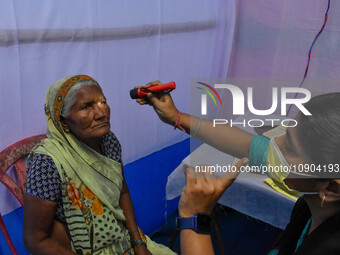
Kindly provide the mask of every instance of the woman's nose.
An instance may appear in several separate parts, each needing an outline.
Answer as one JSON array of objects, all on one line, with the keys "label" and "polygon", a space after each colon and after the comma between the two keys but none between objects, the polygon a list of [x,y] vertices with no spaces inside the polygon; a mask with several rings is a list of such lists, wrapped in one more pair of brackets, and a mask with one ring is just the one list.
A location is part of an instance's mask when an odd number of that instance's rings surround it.
[{"label": "woman's nose", "polygon": [[103,105],[99,103],[95,105],[94,110],[95,111],[94,116],[95,119],[101,119],[106,117],[106,110],[104,109],[104,105]]}]

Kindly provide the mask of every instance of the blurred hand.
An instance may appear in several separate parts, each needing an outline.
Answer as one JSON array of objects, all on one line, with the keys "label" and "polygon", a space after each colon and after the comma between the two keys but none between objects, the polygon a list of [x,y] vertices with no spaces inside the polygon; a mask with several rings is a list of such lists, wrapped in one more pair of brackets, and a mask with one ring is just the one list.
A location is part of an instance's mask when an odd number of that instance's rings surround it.
[{"label": "blurred hand", "polygon": [[214,173],[209,173],[195,172],[195,170],[191,168],[188,168],[186,174],[187,183],[183,190],[179,203],[179,217],[191,217],[198,213],[205,213],[210,214],[219,198],[221,197],[224,192],[234,181],[239,174],[241,166],[247,165],[249,161],[247,158],[242,158],[236,165],[236,172],[228,172],[219,178],[215,177]]},{"label": "blurred hand", "polygon": [[[152,106],[160,119],[161,120],[166,123],[172,125],[174,125],[177,119],[178,114],[179,112],[174,104],[174,103],[170,95],[170,93],[161,94],[161,95],[158,94],[148,93],[146,98],[137,99],[136,102],[142,105],[148,104]],[[153,86],[163,84],[159,81],[153,81],[142,87],[147,88],[149,88]]]}]

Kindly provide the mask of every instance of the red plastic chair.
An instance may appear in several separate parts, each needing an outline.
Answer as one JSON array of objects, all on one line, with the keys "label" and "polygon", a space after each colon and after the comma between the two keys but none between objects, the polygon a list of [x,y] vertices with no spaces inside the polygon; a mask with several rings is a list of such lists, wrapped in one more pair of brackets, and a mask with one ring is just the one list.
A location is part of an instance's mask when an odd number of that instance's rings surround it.
[{"label": "red plastic chair", "polygon": [[[23,207],[24,203],[23,200],[24,188],[24,184],[26,180],[26,171],[27,169],[23,159],[28,155],[32,148],[44,138],[46,138],[46,135],[37,135],[22,140],[15,143],[3,150],[0,154],[0,180],[14,195],[18,200]],[[2,217],[0,212],[0,229],[3,234],[6,241],[13,255],[18,255],[11,240],[9,234],[5,225]],[[13,164],[14,166],[19,184],[19,186],[6,172]]]}]

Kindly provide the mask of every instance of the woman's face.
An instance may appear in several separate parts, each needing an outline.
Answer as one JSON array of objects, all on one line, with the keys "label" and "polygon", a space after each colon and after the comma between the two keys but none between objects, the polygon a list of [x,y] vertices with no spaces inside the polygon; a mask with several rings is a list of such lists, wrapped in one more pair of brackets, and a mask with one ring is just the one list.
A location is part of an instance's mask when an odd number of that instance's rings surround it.
[{"label": "woman's face", "polygon": [[[282,153],[286,160],[289,165],[296,166],[296,169],[299,169],[299,165],[311,164],[308,156],[307,156],[299,142],[297,131],[298,126],[296,127],[291,127],[287,128],[286,134],[282,136],[275,138],[275,141],[278,145]],[[291,172],[288,177],[284,181],[289,188],[303,192],[304,191],[314,191],[315,187],[316,181],[310,178],[301,178],[301,175],[297,175]]]},{"label": "woman's face", "polygon": [[290,165],[294,165],[305,164],[309,163],[309,159],[299,142],[297,131],[298,126],[294,127],[290,127],[286,129],[286,134],[275,138],[275,141],[279,147],[282,153],[286,160]]},{"label": "woman's face", "polygon": [[85,86],[77,91],[75,104],[71,107],[69,116],[64,121],[63,126],[69,128],[72,133],[80,140],[84,142],[85,141],[90,140],[94,138],[98,138],[107,134],[110,130],[110,108],[107,104],[106,99],[102,92],[98,87],[94,86]]}]

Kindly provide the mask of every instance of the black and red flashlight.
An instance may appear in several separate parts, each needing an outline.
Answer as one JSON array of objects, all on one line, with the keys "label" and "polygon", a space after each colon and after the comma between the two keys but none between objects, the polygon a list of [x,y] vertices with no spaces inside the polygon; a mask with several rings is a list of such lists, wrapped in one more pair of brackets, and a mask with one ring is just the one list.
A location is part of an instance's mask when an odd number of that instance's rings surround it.
[{"label": "black and red flashlight", "polygon": [[175,82],[171,82],[163,84],[162,84],[149,87],[150,88],[135,88],[130,90],[130,95],[132,99],[144,98],[147,94],[151,92],[156,94],[160,94],[169,92],[175,89],[176,87],[176,86]]}]

